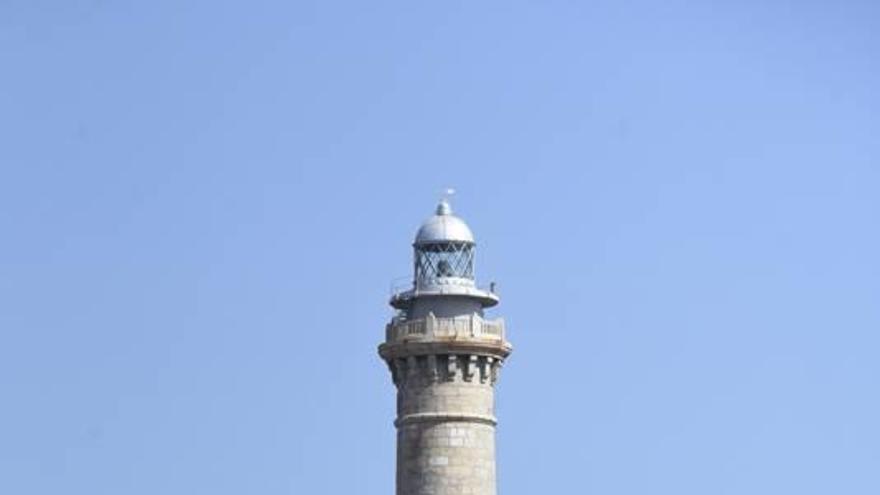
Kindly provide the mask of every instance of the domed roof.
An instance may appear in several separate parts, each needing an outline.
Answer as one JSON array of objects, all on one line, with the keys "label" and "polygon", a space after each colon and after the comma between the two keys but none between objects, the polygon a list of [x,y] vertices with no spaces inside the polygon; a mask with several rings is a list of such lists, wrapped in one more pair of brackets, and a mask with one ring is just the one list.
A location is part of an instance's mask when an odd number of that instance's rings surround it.
[{"label": "domed roof", "polygon": [[419,229],[414,240],[416,245],[447,242],[461,242],[474,243],[474,238],[470,229],[464,221],[458,217],[452,214],[452,210],[448,202],[444,199],[439,204],[436,210],[436,214],[425,220]]}]

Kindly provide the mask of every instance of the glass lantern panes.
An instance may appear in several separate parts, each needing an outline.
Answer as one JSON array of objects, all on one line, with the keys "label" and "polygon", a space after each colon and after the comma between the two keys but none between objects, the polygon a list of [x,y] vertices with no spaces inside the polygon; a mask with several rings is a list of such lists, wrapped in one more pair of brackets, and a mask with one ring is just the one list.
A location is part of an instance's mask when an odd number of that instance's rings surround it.
[{"label": "glass lantern panes", "polygon": [[438,278],[455,277],[473,279],[474,257],[474,244],[463,242],[446,242],[419,245],[415,247],[415,276],[417,283],[422,284]]}]

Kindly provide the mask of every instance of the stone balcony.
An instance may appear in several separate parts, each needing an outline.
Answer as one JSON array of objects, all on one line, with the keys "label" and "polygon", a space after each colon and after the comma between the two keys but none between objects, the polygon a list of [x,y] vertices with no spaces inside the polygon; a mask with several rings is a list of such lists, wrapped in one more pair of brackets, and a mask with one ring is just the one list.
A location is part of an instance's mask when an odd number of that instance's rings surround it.
[{"label": "stone balcony", "polygon": [[487,320],[476,314],[468,316],[452,318],[438,318],[430,314],[426,318],[411,320],[401,320],[395,319],[386,326],[386,344],[425,342],[473,341],[506,345],[504,319]]}]

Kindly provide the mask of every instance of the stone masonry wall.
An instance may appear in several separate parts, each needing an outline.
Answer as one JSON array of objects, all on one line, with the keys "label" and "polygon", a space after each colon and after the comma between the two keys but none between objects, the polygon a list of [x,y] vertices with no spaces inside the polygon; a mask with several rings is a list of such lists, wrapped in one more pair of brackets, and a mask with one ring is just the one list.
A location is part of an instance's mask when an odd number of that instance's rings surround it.
[{"label": "stone masonry wall", "polygon": [[449,421],[445,422],[426,422],[402,425],[398,429],[397,476],[397,495],[495,495],[496,489],[494,425],[469,422]]},{"label": "stone masonry wall", "polygon": [[500,364],[499,360],[490,356],[468,355],[421,355],[395,359],[390,364],[398,392],[398,414],[397,495],[496,495],[495,450],[494,384]]}]

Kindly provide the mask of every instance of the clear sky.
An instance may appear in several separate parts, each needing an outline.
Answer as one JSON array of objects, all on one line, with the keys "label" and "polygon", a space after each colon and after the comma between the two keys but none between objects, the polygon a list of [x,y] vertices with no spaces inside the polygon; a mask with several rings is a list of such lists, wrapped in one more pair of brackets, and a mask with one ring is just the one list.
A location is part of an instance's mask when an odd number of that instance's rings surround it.
[{"label": "clear sky", "polygon": [[880,232],[880,3],[869,1],[415,1],[5,1],[0,9],[0,493],[109,495],[392,494],[394,476],[394,393],[389,374],[375,352],[391,312],[386,303],[391,280],[410,274],[411,238],[446,186],[458,189],[452,206],[470,223],[478,239],[477,275],[482,282],[497,281],[514,351],[499,381],[498,482],[503,495],[568,494],[637,495],[880,494]]}]

